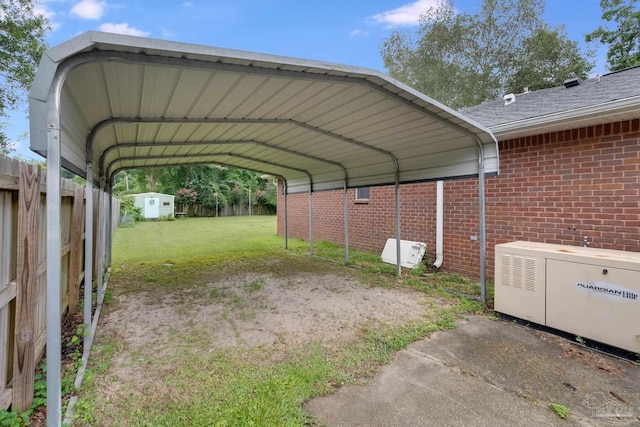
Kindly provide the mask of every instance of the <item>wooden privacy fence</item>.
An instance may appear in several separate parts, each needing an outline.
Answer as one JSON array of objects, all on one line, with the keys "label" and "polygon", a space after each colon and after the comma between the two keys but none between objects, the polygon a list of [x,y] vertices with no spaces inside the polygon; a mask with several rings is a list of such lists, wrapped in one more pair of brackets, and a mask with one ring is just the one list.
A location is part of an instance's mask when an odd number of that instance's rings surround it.
[{"label": "wooden privacy fence", "polygon": [[[46,340],[46,195],[44,178],[39,166],[20,162],[0,156],[0,409],[14,408],[27,409],[33,400],[33,384],[36,367],[44,352]],[[60,223],[61,239],[61,275],[60,279],[61,297],[61,313],[78,311],[80,290],[84,276],[85,186],[69,180],[62,180],[62,203]],[[94,235],[97,235],[98,190],[94,188]],[[114,219],[112,233],[118,223],[119,201],[113,198],[112,212]],[[93,278],[98,269],[97,245],[94,238],[93,253]]]}]

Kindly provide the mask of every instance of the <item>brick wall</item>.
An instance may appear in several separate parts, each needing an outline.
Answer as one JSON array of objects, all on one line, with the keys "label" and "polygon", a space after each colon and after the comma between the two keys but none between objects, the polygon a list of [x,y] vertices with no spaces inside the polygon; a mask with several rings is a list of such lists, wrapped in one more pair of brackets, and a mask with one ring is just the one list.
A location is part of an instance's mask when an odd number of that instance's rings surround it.
[{"label": "brick wall", "polygon": [[[640,252],[640,119],[500,141],[500,176],[486,178],[487,258],[488,275],[493,276],[493,248],[495,244],[518,240],[525,240],[572,245],[579,245],[587,235],[593,247]],[[479,243],[470,239],[478,234],[478,180],[451,180],[444,184],[444,269],[474,276],[479,275]],[[394,201],[393,186],[372,188],[369,204],[355,203],[354,189],[348,192],[350,247],[380,253],[387,238],[395,236]],[[435,183],[401,185],[401,234],[403,239],[425,241],[429,253],[435,253]],[[314,192],[314,240],[343,243],[343,191]],[[308,238],[308,195],[288,195],[289,236]],[[278,233],[284,232],[283,209],[278,209]],[[279,207],[283,207],[283,196],[279,196]]]}]

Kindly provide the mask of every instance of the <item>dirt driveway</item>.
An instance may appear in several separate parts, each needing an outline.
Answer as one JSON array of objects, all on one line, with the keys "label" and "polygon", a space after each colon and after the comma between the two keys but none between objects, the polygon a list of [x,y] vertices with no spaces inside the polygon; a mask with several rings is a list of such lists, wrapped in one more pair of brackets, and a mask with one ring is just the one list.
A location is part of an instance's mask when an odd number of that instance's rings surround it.
[{"label": "dirt driveway", "polygon": [[156,353],[171,351],[175,346],[172,337],[185,333],[208,345],[203,351],[212,351],[233,347],[271,346],[278,343],[296,345],[320,340],[328,342],[350,341],[362,325],[370,323],[383,323],[391,326],[419,318],[423,315],[429,300],[425,295],[415,291],[367,286],[353,277],[343,275],[295,272],[286,276],[279,276],[248,273],[171,293],[158,298],[151,293],[130,294],[119,297],[117,308],[106,315],[101,327],[106,334],[116,331],[123,336],[130,351]]},{"label": "dirt driveway", "polygon": [[[530,420],[539,420],[543,426],[565,424],[548,405],[552,402],[564,403],[574,411],[573,424],[587,425],[594,420],[582,409],[584,376],[609,380],[588,390],[589,397],[604,389],[609,404],[626,402],[634,408],[639,398],[632,379],[638,378],[638,368],[628,363],[621,374],[620,363],[600,357],[583,356],[562,339],[533,334],[480,316],[471,322],[460,319],[474,307],[469,301],[446,295],[422,279],[423,292],[406,285],[417,278],[398,282],[391,276],[371,274],[298,255],[290,255],[209,266],[193,273],[193,267],[169,263],[116,270],[110,282],[113,303],[107,306],[101,319],[90,369],[95,373],[89,387],[79,396],[77,425],[363,425],[429,425],[428,420],[453,420],[469,413],[468,425],[531,425]],[[433,402],[444,395],[446,404],[429,413],[425,402]],[[433,340],[430,333],[451,328],[456,320],[464,326],[455,331],[438,332]],[[299,378],[308,376],[308,388],[300,387]],[[403,352],[394,351],[424,337]],[[562,377],[577,365],[570,379]],[[421,383],[423,373],[435,374]],[[379,370],[395,356],[396,362]],[[471,408],[476,397],[479,410]],[[572,399],[561,399],[567,392]],[[418,418],[411,418],[411,407]]]}]

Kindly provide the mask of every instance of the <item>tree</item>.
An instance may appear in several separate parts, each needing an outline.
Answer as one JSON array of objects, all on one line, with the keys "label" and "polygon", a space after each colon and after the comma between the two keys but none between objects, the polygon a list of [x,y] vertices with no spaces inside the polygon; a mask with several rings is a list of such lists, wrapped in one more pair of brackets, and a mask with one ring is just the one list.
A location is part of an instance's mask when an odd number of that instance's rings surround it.
[{"label": "tree", "polygon": [[593,66],[587,59],[590,54],[581,52],[576,43],[569,40],[563,27],[553,29],[541,19],[544,8],[544,0],[483,0],[478,13],[457,13],[452,0],[445,0],[436,7],[430,9],[421,17],[420,28],[416,34],[395,31],[382,43],[381,52],[385,64],[391,75],[437,100],[456,109],[479,104],[484,101],[512,91],[521,92],[525,86],[534,87],[544,87],[573,76],[586,77]]},{"label": "tree", "polygon": [[[586,77],[586,73],[593,68],[593,64],[581,53],[577,42],[569,40],[563,25],[555,29],[543,28],[537,29],[529,38],[525,40],[523,54],[515,59],[516,69],[507,84],[506,93],[517,93],[522,91],[525,86],[532,90],[538,90],[562,85],[567,78],[573,76]],[[528,64],[535,64],[534,68]],[[590,51],[588,55],[593,55]]]},{"label": "tree", "polygon": [[[37,65],[46,47],[44,40],[45,31],[49,28],[47,21],[43,16],[35,13],[35,5],[33,0],[0,0],[0,117],[7,117],[9,111],[25,100],[25,96],[31,85]],[[5,124],[0,124],[0,152],[11,150],[8,139],[4,133]]]},{"label": "tree", "polygon": [[602,26],[585,36],[587,42],[597,41],[608,46],[607,58],[608,66],[611,71],[616,71],[638,65],[640,65],[640,10],[634,10],[636,5],[636,0],[601,0],[600,4],[603,12],[602,19],[614,25],[612,29]]}]

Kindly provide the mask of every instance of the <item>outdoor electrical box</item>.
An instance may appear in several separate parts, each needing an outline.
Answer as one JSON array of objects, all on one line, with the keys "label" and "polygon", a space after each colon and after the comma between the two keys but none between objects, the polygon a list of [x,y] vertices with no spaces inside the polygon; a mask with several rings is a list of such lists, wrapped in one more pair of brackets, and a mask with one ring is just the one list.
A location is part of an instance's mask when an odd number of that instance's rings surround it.
[{"label": "outdoor electrical box", "polygon": [[495,246],[495,296],[494,307],[496,311],[640,354],[640,253],[592,248],[519,241]]}]

